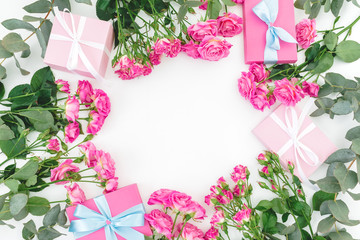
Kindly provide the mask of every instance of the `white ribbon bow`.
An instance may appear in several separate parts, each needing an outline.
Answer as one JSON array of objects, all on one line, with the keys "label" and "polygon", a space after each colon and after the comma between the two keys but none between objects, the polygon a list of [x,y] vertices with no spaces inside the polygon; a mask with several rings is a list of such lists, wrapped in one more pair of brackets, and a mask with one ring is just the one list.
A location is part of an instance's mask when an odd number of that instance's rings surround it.
[{"label": "white ribbon bow", "polygon": [[[274,112],[270,116],[274,121],[282,130],[288,134],[290,138],[277,152],[281,156],[285,153],[292,147],[294,148],[294,154],[296,166],[299,174],[300,179],[305,183],[313,187],[311,188],[317,189],[317,187],[310,183],[300,164],[300,158],[304,162],[310,166],[318,166],[320,162],[318,156],[307,146],[301,142],[301,139],[315,129],[315,124],[313,123],[309,124],[303,131],[300,131],[306,116],[309,112],[313,102],[312,100],[309,100],[301,113],[299,117],[293,107],[286,107],[285,112],[285,124]],[[290,119],[290,113],[291,115],[291,122]],[[305,154],[307,157],[306,159]]]},{"label": "white ribbon bow", "polygon": [[[57,34],[51,34],[50,38],[54,40],[63,41],[67,41],[72,42],[68,60],[66,67],[69,71],[73,72],[73,70],[77,67],[79,57],[87,69],[93,76],[94,78],[99,79],[103,79],[98,72],[94,68],[82,49],[81,45],[85,45],[94,48],[104,51],[109,57],[110,52],[105,45],[100,43],[89,41],[82,40],[81,38],[85,25],[86,21],[85,17],[81,16],[79,22],[77,30],[75,27],[75,23],[73,15],[66,8],[62,14],[57,7],[54,9],[55,15],[60,24],[66,32],[68,36],[65,36]],[[71,29],[67,24],[64,18],[64,12],[68,12],[71,19]]]}]

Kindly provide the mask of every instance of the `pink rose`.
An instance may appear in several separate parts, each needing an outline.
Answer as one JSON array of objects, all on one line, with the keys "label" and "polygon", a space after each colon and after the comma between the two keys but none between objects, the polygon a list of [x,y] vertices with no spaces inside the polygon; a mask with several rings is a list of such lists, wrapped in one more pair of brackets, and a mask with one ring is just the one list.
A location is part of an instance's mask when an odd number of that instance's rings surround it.
[{"label": "pink rose", "polygon": [[208,206],[212,206],[213,205],[212,200],[215,199],[216,199],[216,195],[212,193],[209,195],[205,196],[205,202]]},{"label": "pink rose", "polygon": [[225,216],[223,211],[221,210],[216,210],[216,211],[213,215],[210,221],[211,226],[216,227],[220,226],[225,220]]},{"label": "pink rose", "polygon": [[218,195],[217,194],[216,199],[220,204],[224,205],[229,204],[233,199],[233,195],[230,191],[224,190],[223,189],[223,194],[225,195]]},{"label": "pink rose", "polygon": [[144,64],[146,65],[142,65],[142,72],[143,76],[145,76],[149,75],[152,71],[151,64],[149,63]]},{"label": "pink rose", "polygon": [[143,73],[143,65],[139,63],[137,63],[132,66],[133,78],[135,78],[141,76]]},{"label": "pink rose", "polygon": [[303,91],[306,94],[312,97],[318,97],[319,87],[319,85],[315,83],[310,83],[305,81],[305,82],[302,83]]},{"label": "pink rose", "polygon": [[181,49],[181,41],[178,39],[172,39],[170,42],[170,44],[166,52],[165,53],[167,57],[173,58],[175,57],[180,53]]},{"label": "pink rose", "polygon": [[94,168],[98,175],[98,178],[103,180],[107,180],[111,179],[115,177],[115,172],[116,168],[115,167],[115,163],[110,154],[102,151],[103,150],[97,150],[96,155],[98,162],[97,160],[97,164]]},{"label": "pink rose", "polygon": [[205,239],[208,240],[216,240],[217,238],[218,236],[219,238],[219,230],[213,227],[211,227],[205,234]]},{"label": "pink rose", "polygon": [[266,166],[262,168],[261,172],[265,174],[265,175],[269,175],[269,171],[267,166]]},{"label": "pink rose", "polygon": [[203,40],[200,44],[198,49],[201,59],[206,60],[213,61],[217,61],[228,56],[230,52],[229,49],[233,46],[225,40],[222,40],[218,38],[211,36],[205,36]]},{"label": "pink rose", "polygon": [[117,177],[113,177],[115,178],[108,179],[106,182],[105,188],[103,193],[105,194],[108,193],[112,192],[117,190],[118,184],[118,179]]},{"label": "pink rose", "polygon": [[203,39],[207,36],[212,37],[216,37],[217,35],[217,21],[213,19],[209,20],[205,21],[207,22],[198,22],[188,27],[187,32],[188,34],[194,41],[199,42],[203,41]]},{"label": "pink rose", "polygon": [[151,51],[149,55],[149,57],[151,64],[155,66],[155,65],[159,65],[161,62],[161,54],[158,54],[154,52],[156,51]]},{"label": "pink rose", "polygon": [[186,53],[189,56],[195,59],[197,59],[201,56],[200,55],[198,51],[198,49],[199,45],[194,43],[193,40],[189,40],[191,41],[186,44],[182,46],[182,51]]},{"label": "pink rose", "polygon": [[238,165],[234,168],[234,170],[231,174],[231,179],[236,183],[237,183],[241,180],[242,181],[246,181],[248,173],[247,172],[247,168],[246,166]]},{"label": "pink rose", "polygon": [[70,94],[70,89],[68,81],[62,80],[63,79],[59,79],[54,82],[57,84],[57,89],[62,92],[69,94]]},{"label": "pink rose", "polygon": [[85,155],[85,162],[88,167],[93,167],[97,165],[97,150],[95,146],[92,142],[88,141],[83,144],[79,145],[79,146],[82,150]]},{"label": "pink rose", "polygon": [[173,205],[172,201],[170,197],[174,192],[178,192],[176,191],[175,191],[167,189],[160,189],[151,194],[151,195],[148,201],[148,205],[162,205],[166,208],[171,207],[173,207]]},{"label": "pink rose", "polygon": [[86,199],[85,195],[83,191],[77,183],[74,183],[73,186],[63,186],[66,188],[67,192],[67,196],[69,199],[71,203],[71,205],[74,205],[81,204],[86,201]]},{"label": "pink rose", "polygon": [[241,33],[242,31],[242,25],[241,27],[242,22],[242,18],[233,13],[224,13],[224,16],[219,16],[217,19],[217,20],[218,35],[220,35],[224,37],[232,37]]},{"label": "pink rose", "polygon": [[[178,224],[175,230],[175,237],[181,236],[181,238],[188,240],[204,240],[204,233],[199,229],[195,226],[189,223],[186,223],[184,228],[183,226],[183,223],[179,223],[181,224]],[[182,231],[181,233],[181,229],[183,229]]]},{"label": "pink rose", "polygon": [[193,219],[198,220],[204,220],[206,216],[206,210],[198,203],[193,201],[183,209],[183,212],[192,216]]},{"label": "pink rose", "polygon": [[78,94],[81,102],[82,103],[92,103],[93,101],[91,97],[93,94],[93,90],[92,86],[89,81],[83,80],[85,81],[79,81],[78,83],[77,96]]},{"label": "pink rose", "polygon": [[78,99],[77,100],[75,96],[68,96],[68,98],[65,104],[65,111],[66,117],[69,122],[73,122],[77,119],[79,118],[79,113],[80,105]]},{"label": "pink rose", "polygon": [[208,2],[207,0],[202,0],[200,1],[204,3],[203,4],[199,6],[199,9],[203,10],[207,10]]},{"label": "pink rose", "polygon": [[135,61],[132,58],[132,60],[127,56],[125,55],[121,57],[117,63],[117,65],[121,68],[129,68],[133,66],[131,65],[133,65]]},{"label": "pink rose", "polygon": [[315,40],[316,35],[317,37],[316,28],[316,23],[315,19],[304,19],[296,25],[296,39],[298,43],[301,47],[305,49],[309,47]]},{"label": "pink rose", "polygon": [[103,125],[105,120],[104,116],[100,115],[99,113],[95,111],[91,111],[89,115],[89,120],[87,128],[87,133],[94,135],[101,130],[101,129]]},{"label": "pink rose", "polygon": [[268,78],[270,74],[269,73],[265,68],[264,64],[252,63],[249,68],[249,72],[251,72],[255,77],[255,81],[258,82],[264,81],[264,80]]},{"label": "pink rose", "polygon": [[295,106],[297,102],[298,102],[302,99],[303,93],[301,89],[294,86],[288,79],[284,78],[284,79],[276,81],[275,82],[275,88],[273,93],[277,100],[278,100],[282,103],[287,106]]},{"label": "pink rose", "polygon": [[249,209],[244,203],[244,208],[237,213],[236,214],[233,218],[235,221],[239,222],[240,225],[244,224],[244,222],[246,222],[250,220],[251,213],[251,209]]},{"label": "pink rose", "polygon": [[111,105],[110,100],[108,96],[104,91],[100,89],[96,89],[92,98],[94,102],[92,103],[94,104],[96,108],[98,113],[106,118],[109,114],[111,109]]},{"label": "pink rose", "polygon": [[163,38],[161,39],[157,39],[156,43],[155,41],[154,50],[155,54],[160,55],[168,52],[168,50],[170,47],[171,43],[169,39]]},{"label": "pink rose", "polygon": [[60,146],[59,141],[58,139],[49,139],[48,141],[47,148],[50,150],[58,152],[60,150]]},{"label": "pink rose", "polygon": [[244,98],[248,100],[252,98],[255,93],[256,89],[256,86],[255,77],[252,73],[248,72],[243,72],[242,71],[241,76],[238,80],[238,88],[240,93]]},{"label": "pink rose", "polygon": [[71,143],[75,141],[79,135],[80,133],[79,124],[75,121],[76,122],[69,123],[65,128],[65,143]]},{"label": "pink rose", "polygon": [[184,193],[177,192],[173,192],[170,196],[170,198],[174,206],[174,208],[181,212],[186,210],[189,205],[190,205],[192,201],[191,202],[191,197],[187,195]]},{"label": "pink rose", "polygon": [[163,212],[157,209],[150,211],[150,214],[145,214],[145,218],[149,223],[158,233],[163,235],[169,239],[173,238],[172,237],[172,231],[173,221],[171,217]]},{"label": "pink rose", "polygon": [[135,73],[134,75],[133,67],[129,68],[120,68],[120,69],[115,71],[115,75],[116,74],[123,80],[130,80],[135,78]]},{"label": "pink rose", "polygon": [[264,107],[269,107],[269,104],[267,96],[262,94],[263,95],[255,95],[250,99],[250,103],[252,104],[255,109],[262,111],[266,108]]},{"label": "pink rose", "polygon": [[[65,179],[70,176],[68,175],[73,172],[78,172],[80,169],[76,166],[72,164],[73,162],[72,160],[68,159],[67,159],[57,167],[53,169],[51,169],[51,174],[50,181],[57,181]],[[56,183],[54,183],[59,185],[67,183],[69,181],[61,181]]]}]

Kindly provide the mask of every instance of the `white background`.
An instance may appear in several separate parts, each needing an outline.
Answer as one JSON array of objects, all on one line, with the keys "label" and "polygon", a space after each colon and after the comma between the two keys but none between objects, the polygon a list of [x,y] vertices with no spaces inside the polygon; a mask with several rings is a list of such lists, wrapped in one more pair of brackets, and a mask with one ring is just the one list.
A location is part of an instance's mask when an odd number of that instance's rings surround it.
[{"label": "white background", "polygon": [[[112,111],[99,135],[93,141],[97,147],[111,153],[116,162],[119,186],[125,186],[133,183],[137,183],[145,203],[152,192],[161,188],[167,188],[185,192],[201,203],[209,192],[209,188],[221,176],[228,178],[233,167],[238,164],[247,165],[252,172],[251,179],[254,186],[254,201],[257,202],[261,199],[274,197],[258,188],[256,183],[258,166],[255,158],[265,147],[252,135],[251,130],[275,108],[262,112],[255,110],[237,91],[237,79],[242,71],[247,71],[248,66],[244,64],[243,51],[243,34],[228,40],[233,44],[229,57],[218,62],[211,62],[192,59],[183,54],[174,59],[163,58],[162,63],[156,67],[151,75],[130,81],[122,81],[115,76],[109,65],[106,80],[102,82],[92,80],[93,85],[108,93],[112,104]],[[326,115],[313,120],[339,148],[348,147],[349,143],[344,138],[346,131],[356,124],[351,116],[337,117],[332,121]],[[0,21],[14,17],[20,19],[27,13],[21,8],[32,1],[11,0],[13,1],[3,1],[0,10]],[[40,49],[35,36],[27,42],[33,51],[29,59],[20,59],[22,67],[32,72],[45,66],[40,57]],[[17,84],[30,82],[31,75],[23,77],[15,67],[12,59],[7,59],[4,64],[8,72],[8,78],[3,81],[7,92]],[[330,71],[338,72],[351,79],[355,76],[360,76],[359,66],[360,61],[350,64],[335,61],[335,65]],[[347,25],[359,15],[359,9],[346,2],[341,12],[340,25]],[[65,189],[61,186],[48,189],[39,194],[53,201],[65,199]],[[17,227],[15,231],[1,225],[2,239],[21,239],[22,224],[9,221]],[[90,17],[96,17],[94,8],[72,2],[74,13]],[[334,19],[331,14],[321,13],[317,20],[319,29],[329,29]],[[56,77],[70,81],[75,90],[77,81],[84,78],[58,71],[54,71]],[[100,194],[101,190],[93,185],[82,185],[89,199]],[[359,219],[357,212],[358,203],[346,198],[348,204],[351,210],[350,215],[353,219]],[[323,165],[311,178],[318,179],[324,176],[327,166]],[[352,39],[360,41],[360,23],[353,30]],[[348,228],[355,238],[360,238],[360,231],[358,227]],[[296,10],[296,23],[305,17],[303,11]],[[313,220],[315,229],[321,218],[316,214]],[[8,31],[1,26],[1,37],[5,36]],[[73,235],[69,234],[58,239],[73,239]],[[241,14],[241,7],[234,7],[234,11]],[[29,34],[24,31],[19,31],[24,38]],[[199,224],[205,231],[209,224]],[[240,239],[239,235],[235,234],[232,239]],[[35,220],[40,225],[41,219]],[[1,192],[7,191],[3,186]],[[211,209],[207,208],[209,217]],[[308,196],[313,192],[308,190]]]}]

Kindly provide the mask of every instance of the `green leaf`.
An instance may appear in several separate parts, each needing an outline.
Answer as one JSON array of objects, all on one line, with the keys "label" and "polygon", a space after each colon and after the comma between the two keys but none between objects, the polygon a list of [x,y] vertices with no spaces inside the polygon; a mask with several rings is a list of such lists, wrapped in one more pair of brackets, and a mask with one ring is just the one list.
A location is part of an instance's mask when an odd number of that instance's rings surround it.
[{"label": "green leaf", "polygon": [[321,108],[318,109],[314,111],[314,112],[309,115],[312,117],[318,117],[324,114],[325,114],[325,110]]},{"label": "green leaf", "polygon": [[333,200],[335,198],[335,194],[333,193],[328,193],[321,191],[319,191],[314,194],[312,199],[313,209],[316,211],[320,211],[320,207],[323,202],[327,200]]},{"label": "green leaf", "polygon": [[325,74],[325,80],[328,84],[332,86],[334,91],[336,92],[340,92],[343,91],[346,80],[343,76],[337,73],[330,73],[332,72]]},{"label": "green leaf", "polygon": [[20,70],[20,73],[24,76],[29,74],[30,72],[26,70],[21,67],[19,62],[15,56],[14,54],[15,63],[16,67]]},{"label": "green leaf", "polygon": [[331,176],[328,176],[324,178],[317,181],[316,183],[322,191],[329,193],[337,193],[341,191],[341,189],[340,185],[338,181],[335,177]]},{"label": "green leaf", "polygon": [[33,220],[32,220],[28,221],[28,222],[24,224],[24,227],[30,231],[32,233],[37,234],[37,231],[36,226]]},{"label": "green leaf", "polygon": [[64,209],[60,211],[59,216],[58,214],[57,222],[60,226],[64,226],[67,222],[67,218],[65,213],[65,209]]},{"label": "green leaf", "polygon": [[29,57],[31,53],[30,49],[23,51],[21,55],[21,58],[25,58]]},{"label": "green leaf", "polygon": [[3,124],[1,125],[0,126],[0,140],[9,140],[14,138],[15,137],[14,133],[7,125]]},{"label": "green leaf", "polygon": [[338,181],[340,185],[342,192],[345,193],[348,189],[352,189],[356,186],[358,182],[357,180],[357,176],[355,172],[350,170],[347,170],[346,166],[343,164],[339,164],[334,170],[334,175]]},{"label": "green leaf", "polygon": [[67,9],[71,12],[71,6],[69,0],[54,0],[54,1],[53,5],[58,7],[60,11],[64,11],[62,10]]},{"label": "green leaf", "polygon": [[54,119],[52,115],[49,111],[40,109],[37,110],[20,112],[17,114],[28,118],[30,122],[34,125],[35,130],[42,132],[54,126]]},{"label": "green leaf", "polygon": [[341,200],[335,200],[337,201],[333,201],[329,202],[329,209],[333,215],[335,219],[342,223],[343,224],[351,226],[354,226],[360,223],[360,221],[356,220],[349,220],[348,213],[349,215],[349,210],[346,204]]},{"label": "green leaf", "polygon": [[352,3],[356,6],[360,8],[360,4],[356,1],[358,0],[352,0]]},{"label": "green leaf", "polygon": [[279,198],[275,198],[271,200],[272,208],[276,213],[283,214],[287,212],[287,209],[285,208],[286,204],[282,201],[283,200]]},{"label": "green leaf", "polygon": [[304,9],[306,14],[310,14],[311,12],[311,5],[310,0],[306,0],[304,4]]},{"label": "green leaf", "polygon": [[319,63],[318,64],[313,71],[314,74],[322,73],[328,70],[332,67],[334,59],[331,53],[327,52],[319,59]]},{"label": "green leaf", "polygon": [[348,233],[343,231],[339,231],[337,232],[333,232],[329,234],[330,239],[333,240],[354,240],[352,236]]},{"label": "green leaf", "polygon": [[37,182],[37,177],[38,176],[34,175],[32,176],[28,179],[27,180],[25,185],[28,187],[35,185]]},{"label": "green leaf", "polygon": [[60,205],[58,204],[52,208],[48,211],[44,217],[43,222],[44,226],[54,226],[56,224],[58,217],[58,216],[60,212]]},{"label": "green leaf", "polygon": [[357,138],[352,140],[351,150],[357,154],[360,154],[360,138]]},{"label": "green leaf", "polygon": [[0,220],[9,220],[13,218],[13,217],[10,212],[10,208],[9,203],[5,203],[3,207],[0,212]]},{"label": "green leaf", "polygon": [[23,21],[28,22],[34,22],[41,21],[44,19],[42,18],[37,17],[26,15],[24,16],[23,17]]},{"label": "green leaf", "polygon": [[15,173],[13,176],[14,179],[23,180],[27,180],[31,177],[35,175],[38,170],[38,166],[39,166],[38,162],[33,160],[29,160],[25,165],[16,172]]},{"label": "green leaf", "polygon": [[38,238],[40,240],[51,240],[56,238],[62,235],[62,234],[53,228],[51,227],[41,227],[40,229],[39,227],[39,231]]},{"label": "green leaf", "polygon": [[27,195],[22,193],[18,193],[10,198],[10,212],[13,216],[19,214],[21,210],[25,207],[28,201],[28,197]]},{"label": "green leaf", "polygon": [[347,191],[347,193],[354,199],[352,200],[359,201],[360,199],[360,193],[358,194],[357,194]]},{"label": "green leaf", "polygon": [[39,28],[36,32],[36,35],[40,46],[42,50],[41,57],[44,58],[46,51],[47,46],[43,35],[40,29]]},{"label": "green leaf", "polygon": [[360,184],[360,160],[358,157],[356,160],[357,168],[357,173],[358,181]]},{"label": "green leaf", "polygon": [[27,217],[29,213],[26,207],[24,207],[17,215],[13,216],[14,218],[15,219],[13,220],[20,221]]},{"label": "green leaf", "polygon": [[[198,7],[204,3],[200,1],[186,1],[185,4],[189,7],[194,7],[192,8],[197,7]],[[225,2],[229,2],[229,1],[233,3],[232,1],[230,0],[223,0],[225,1],[224,3],[225,5]],[[234,2],[235,5],[227,5],[230,6],[234,6],[236,5]]]},{"label": "green leaf", "polygon": [[12,53],[19,52],[26,50],[30,48],[29,45],[24,42],[19,34],[15,33],[9,33],[3,38],[2,43],[1,41],[3,47],[8,51]]},{"label": "green leaf", "polygon": [[[210,19],[216,19],[219,15],[220,12],[222,8],[222,5],[219,0],[213,0],[211,6],[209,10],[210,10]],[[208,4],[208,8],[209,6],[211,4]]]},{"label": "green leaf", "polygon": [[30,231],[24,226],[22,230],[22,235],[23,239],[28,240],[30,240],[34,238],[35,236],[35,234]]},{"label": "green leaf", "polygon": [[360,58],[360,44],[355,41],[351,40],[347,40],[342,42],[337,46],[335,53],[336,51],[336,56],[338,57],[345,62],[353,62]]},{"label": "green leaf", "polygon": [[9,158],[24,158],[26,154],[26,150],[25,139],[22,137],[18,138],[15,138],[10,140],[4,141],[0,141],[0,147],[3,153]]},{"label": "green leaf", "polygon": [[330,110],[335,114],[338,115],[346,115],[352,112],[351,103],[348,101],[340,100],[334,104],[331,108]]},{"label": "green leaf", "polygon": [[[330,155],[325,162],[325,163],[330,164],[335,162],[339,162],[346,163],[351,161],[355,159],[356,155],[352,150],[348,149],[340,149]],[[351,133],[350,136],[351,137],[355,136],[356,135]],[[359,138],[360,136],[360,127],[358,127],[359,129]],[[353,139],[350,139],[346,138],[351,141]],[[348,134],[347,135],[349,138]]]},{"label": "green leaf", "polygon": [[311,209],[309,205],[307,203],[303,202],[302,202],[297,201],[292,204],[292,210],[296,216],[304,216],[308,218],[311,217]]},{"label": "green leaf", "polygon": [[320,213],[322,216],[325,215],[331,214],[331,212],[329,208],[329,204],[335,200],[327,200],[323,202],[320,207]]},{"label": "green leaf", "polygon": [[45,47],[46,45],[45,49],[47,47],[50,36],[50,34],[52,29],[52,25],[53,25],[51,21],[47,20],[45,20],[41,26],[40,29],[43,37],[45,41]]},{"label": "green leaf", "polygon": [[32,215],[37,216],[41,216],[47,213],[50,208],[50,204],[48,200],[44,198],[38,197],[31,197],[28,202],[27,205],[29,211]]},{"label": "green leaf", "polygon": [[34,92],[39,90],[44,87],[44,84],[48,81],[54,82],[54,76],[50,68],[51,67],[45,67],[35,72],[31,80],[30,86],[31,84],[31,90]]},{"label": "green leaf", "polygon": [[[6,68],[0,65],[0,80],[3,79],[7,78],[6,77]],[[3,95],[5,92],[4,88],[2,83],[0,83],[2,86],[0,89],[0,94],[2,95],[1,97],[2,99]]]},{"label": "green leaf", "polygon": [[338,38],[337,34],[336,34],[333,32],[329,32],[325,35],[324,42],[326,46],[330,51],[334,50],[338,42]]},{"label": "green leaf", "polygon": [[4,221],[0,220],[0,225],[4,225],[12,229],[13,229],[15,228],[16,227],[10,224],[5,223]]},{"label": "green leaf", "polygon": [[13,56],[13,54],[4,48],[3,43],[2,45],[2,40],[0,40],[0,58],[8,58],[12,56]]},{"label": "green leaf", "polygon": [[320,11],[321,7],[321,4],[318,2],[314,3],[313,4],[311,7],[309,18],[311,19],[315,19],[318,15]]},{"label": "green leaf", "polygon": [[9,179],[5,181],[5,185],[9,188],[11,192],[16,193],[18,192],[19,185],[20,185],[19,181],[13,179]]},{"label": "green leaf", "polygon": [[295,8],[302,9],[303,11],[304,7],[306,0],[296,0],[294,4]]},{"label": "green leaf", "polygon": [[330,0],[326,0],[324,6],[324,10],[326,13],[330,11],[331,9],[331,1]]},{"label": "green leaf", "polygon": [[318,96],[319,97],[321,97],[319,98],[327,96],[332,93],[333,93],[334,90],[332,86],[331,85],[326,83],[327,84],[325,84],[321,86],[319,91]]},{"label": "green leaf", "polygon": [[74,0],[78,3],[82,3],[90,5],[92,5],[92,4],[91,0]]},{"label": "green leaf", "polygon": [[336,219],[332,216],[330,216],[326,218],[321,220],[318,225],[317,231],[323,233],[328,233],[332,228],[336,221]]},{"label": "green leaf", "polygon": [[263,213],[262,216],[263,227],[264,225],[263,231],[270,234],[274,234],[278,232],[278,229],[275,227],[277,222],[277,218],[276,213],[272,210],[271,209]]},{"label": "green leaf", "polygon": [[0,210],[3,208],[7,197],[8,197],[8,194],[6,194],[1,196],[0,197]]},{"label": "green leaf", "polygon": [[[222,0],[223,3],[227,6],[236,6],[236,3],[231,0]],[[204,2],[200,2],[201,4]],[[199,4],[198,6],[200,6]]]},{"label": "green leaf", "polygon": [[179,24],[184,18],[187,12],[187,8],[188,9],[186,5],[181,5],[180,9],[179,7],[178,17],[177,15],[178,21]]},{"label": "green leaf", "polygon": [[255,208],[257,210],[262,211],[266,211],[271,208],[272,208],[272,203],[270,201],[266,200],[261,200]]},{"label": "green leaf", "polygon": [[9,30],[21,29],[25,29],[33,32],[37,29],[35,27],[27,22],[17,19],[12,18],[14,19],[9,19],[2,22],[2,25]]},{"label": "green leaf", "polygon": [[332,0],[331,5],[331,10],[333,14],[335,17],[339,16],[339,13],[343,4],[344,0]]},{"label": "green leaf", "polygon": [[47,13],[51,8],[51,2],[50,2],[46,0],[39,0],[35,2],[24,7],[23,9],[29,13]]},{"label": "green leaf", "polygon": [[288,235],[296,231],[296,229],[295,225],[291,225],[281,230],[279,234],[282,235]]}]

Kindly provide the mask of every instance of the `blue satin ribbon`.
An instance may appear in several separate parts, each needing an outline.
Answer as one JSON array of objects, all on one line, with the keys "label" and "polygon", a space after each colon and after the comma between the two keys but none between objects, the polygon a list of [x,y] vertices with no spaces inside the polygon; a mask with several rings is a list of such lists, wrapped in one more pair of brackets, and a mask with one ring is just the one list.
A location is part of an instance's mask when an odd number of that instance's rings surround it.
[{"label": "blue satin ribbon", "polygon": [[137,205],[121,213],[116,216],[112,217],[110,209],[106,199],[104,195],[95,198],[94,200],[100,212],[99,213],[84,206],[80,204],[76,207],[74,214],[75,217],[79,218],[79,220],[73,220],[70,225],[69,231],[74,233],[75,238],[77,239],[95,232],[100,229],[104,228],[105,232],[106,240],[116,240],[118,239],[116,235],[117,234],[128,240],[144,240],[144,235],[137,231],[131,228],[134,227],[144,226],[144,216],[145,212],[144,208],[142,204]]},{"label": "blue satin ribbon", "polygon": [[252,9],[255,14],[263,21],[268,25],[268,29],[266,33],[266,44],[264,54],[264,63],[277,63],[278,59],[277,51],[280,50],[280,44],[279,39],[280,39],[286,42],[293,43],[297,43],[293,36],[290,35],[287,31],[280,27],[273,26],[274,22],[275,22],[278,15],[278,2],[283,0],[263,0]]}]

